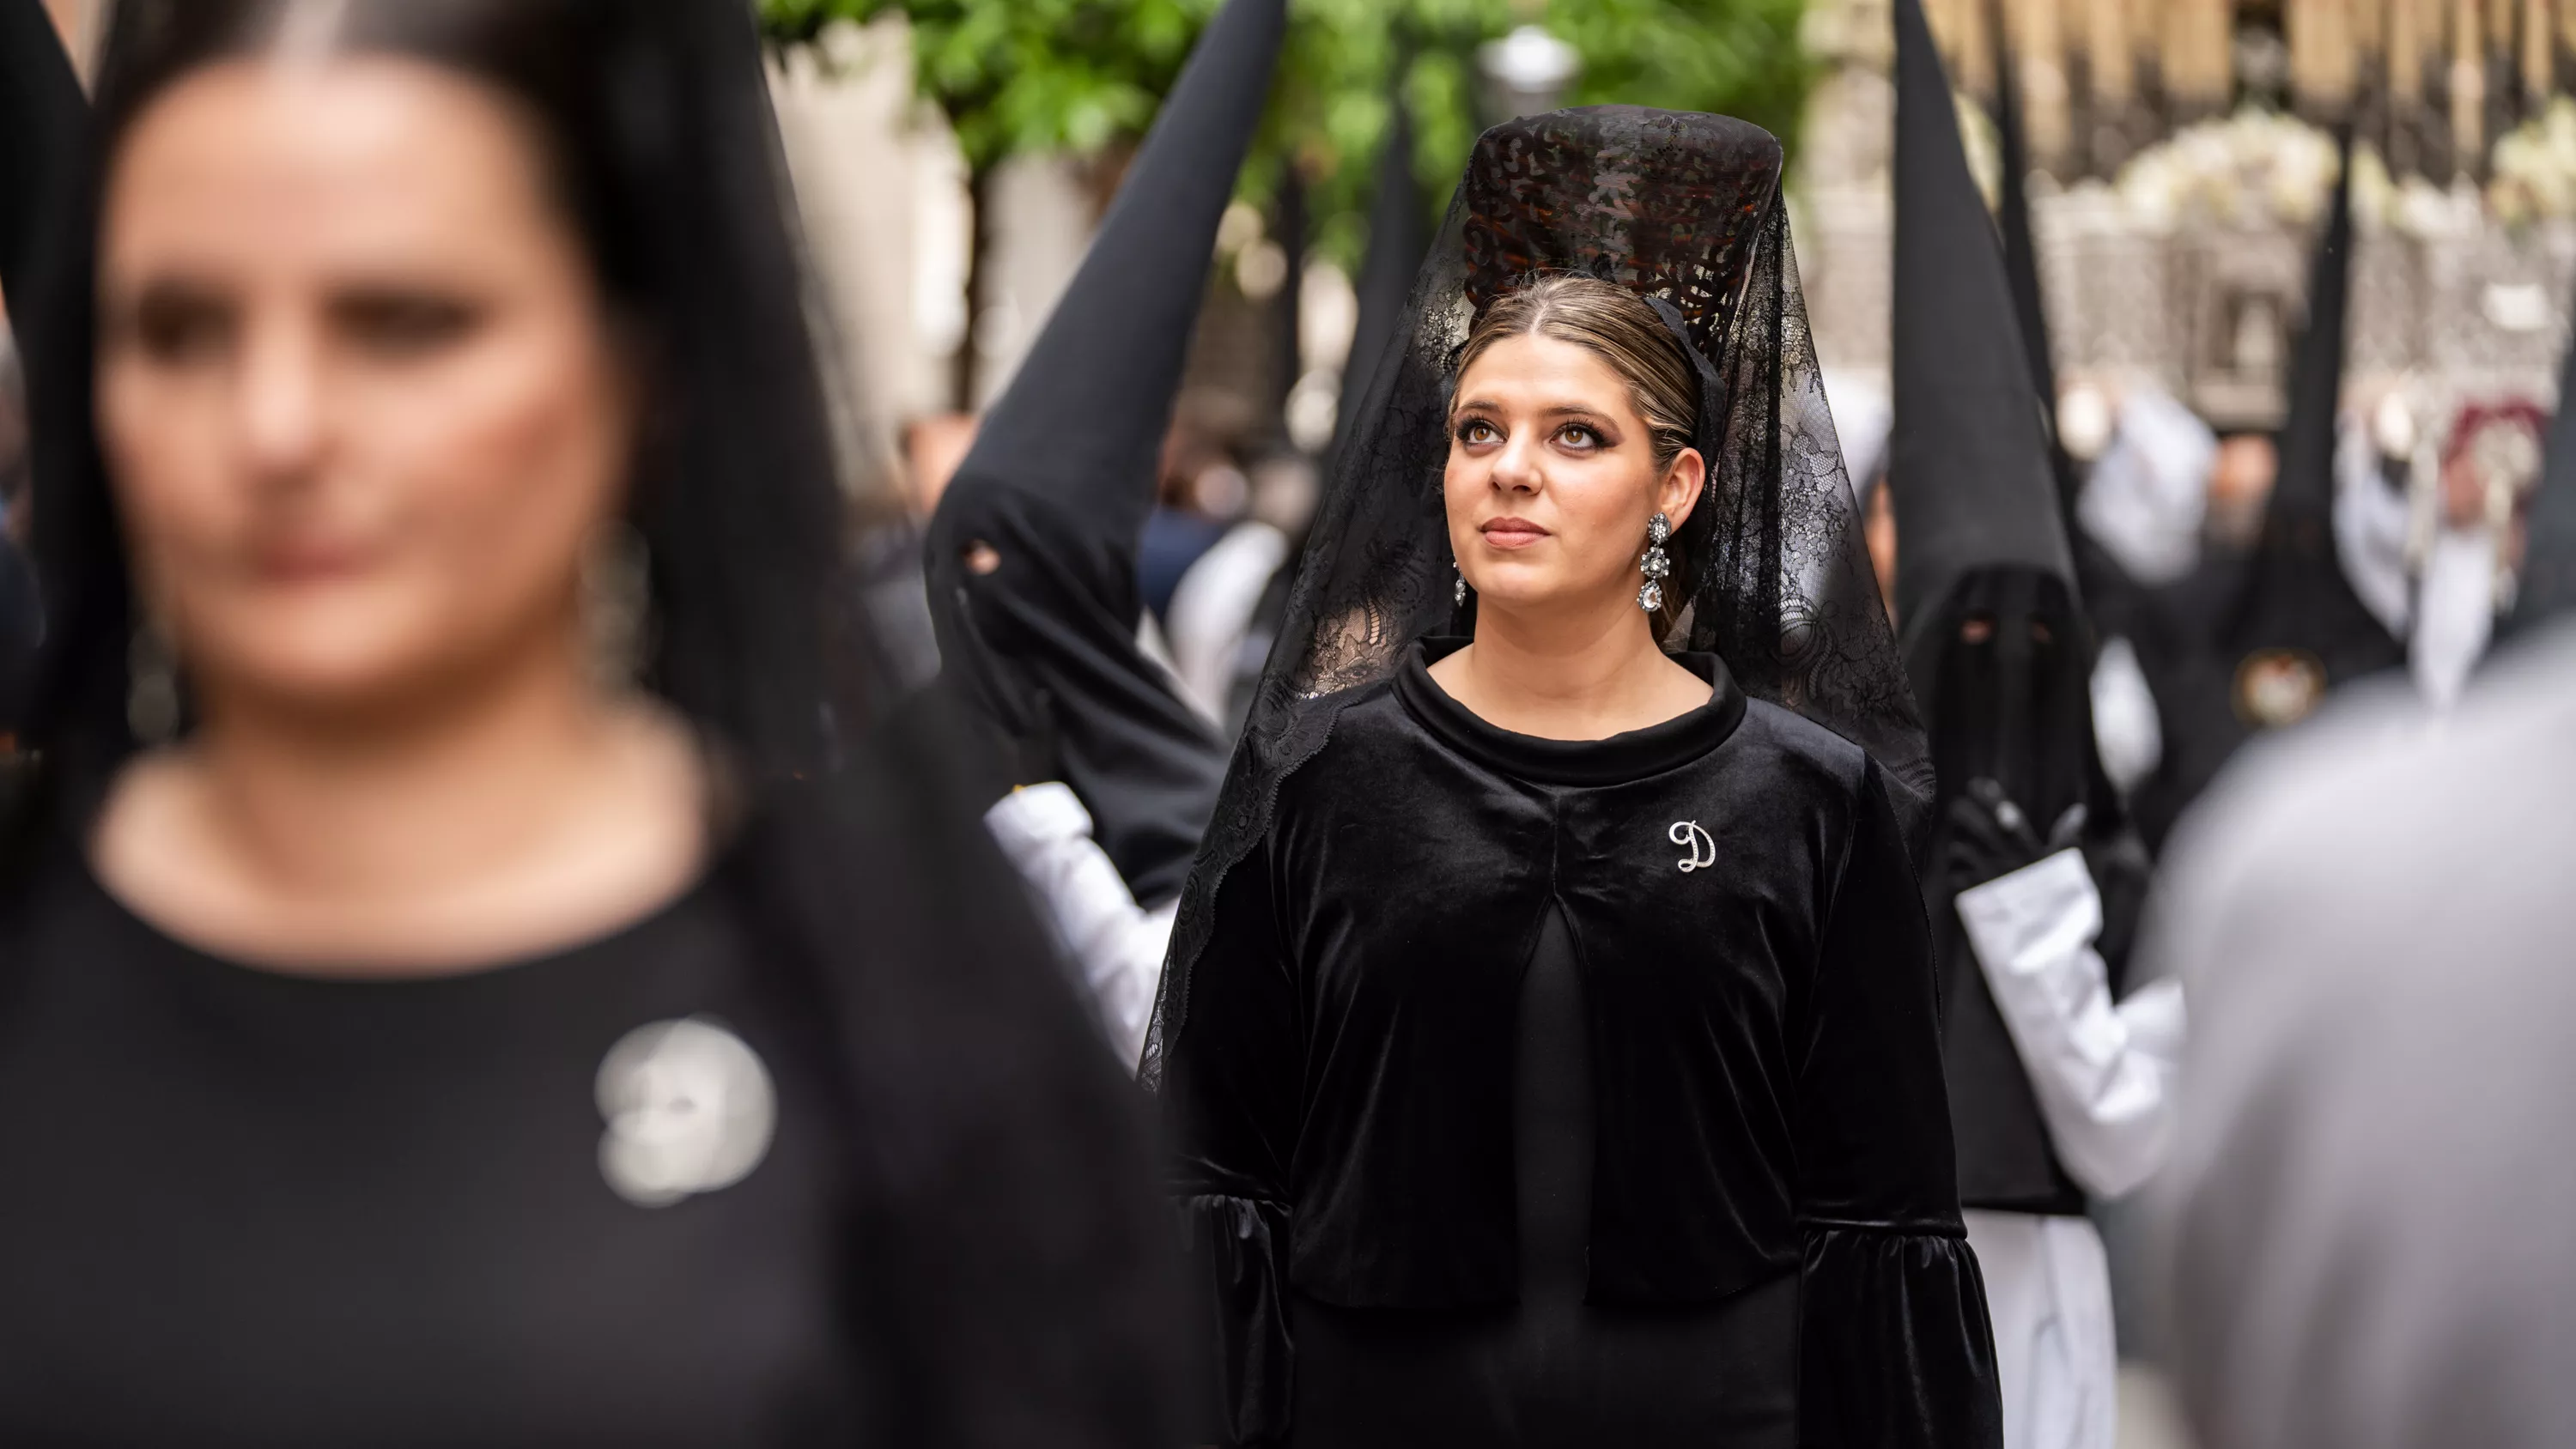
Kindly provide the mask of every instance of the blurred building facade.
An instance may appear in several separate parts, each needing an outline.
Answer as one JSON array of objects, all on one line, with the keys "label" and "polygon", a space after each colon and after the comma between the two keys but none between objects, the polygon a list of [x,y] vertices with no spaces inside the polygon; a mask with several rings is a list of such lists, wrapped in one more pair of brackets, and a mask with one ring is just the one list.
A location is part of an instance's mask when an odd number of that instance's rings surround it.
[{"label": "blurred building facade", "polygon": [[[1117,181],[1123,154],[1085,160],[1063,155],[1018,156],[1003,163],[985,189],[984,255],[968,296],[969,259],[977,234],[966,164],[942,113],[916,94],[911,36],[900,16],[889,16],[869,26],[842,25],[776,59],[771,86],[825,311],[839,340],[847,418],[862,444],[884,456],[914,423],[989,407],[1008,383],[1079,265]],[[1182,409],[1186,421],[1232,448],[1262,431],[1294,377],[1281,374],[1277,293],[1294,279],[1261,214],[1247,206],[1230,215]],[[972,377],[971,396],[957,395],[961,377]],[[959,349],[972,349],[972,366],[959,367]]]},{"label": "blurred building facade", "polygon": [[[2401,396],[2415,418],[2449,418],[2463,401],[2502,396],[2554,401],[2576,244],[2576,0],[1925,0],[1960,90],[1989,111],[2008,70],[2026,126],[2036,235],[2061,379],[2154,379],[2226,430],[2274,426],[2312,238],[2335,175],[2334,130],[2349,124],[2356,143],[2357,276],[2350,376],[2356,393]],[[1812,113],[1801,167],[1802,250],[1822,352],[1847,371],[1884,375],[1886,347],[1889,0],[1815,0],[1809,37],[1833,68]],[[1971,153],[1992,171],[1995,141],[1983,110],[1969,117]]]}]

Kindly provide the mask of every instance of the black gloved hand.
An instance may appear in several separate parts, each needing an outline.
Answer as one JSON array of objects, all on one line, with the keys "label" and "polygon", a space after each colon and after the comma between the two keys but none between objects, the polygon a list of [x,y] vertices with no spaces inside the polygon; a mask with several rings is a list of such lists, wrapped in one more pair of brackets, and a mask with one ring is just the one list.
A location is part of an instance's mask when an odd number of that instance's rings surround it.
[{"label": "black gloved hand", "polygon": [[2079,842],[2089,814],[2083,803],[2072,805],[2057,819],[2044,840],[2037,832],[2033,821],[1992,779],[1972,779],[1963,794],[1952,801],[1945,818],[1946,836],[1940,861],[1944,879],[1963,890],[1998,879]]}]

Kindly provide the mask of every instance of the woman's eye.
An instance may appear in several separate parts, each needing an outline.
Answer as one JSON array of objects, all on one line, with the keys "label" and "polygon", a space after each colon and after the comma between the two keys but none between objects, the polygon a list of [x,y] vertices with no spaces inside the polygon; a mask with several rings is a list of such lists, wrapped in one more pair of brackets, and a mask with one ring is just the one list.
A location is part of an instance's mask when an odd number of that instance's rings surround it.
[{"label": "woman's eye", "polygon": [[1469,419],[1460,424],[1457,431],[1457,438],[1461,443],[1469,445],[1481,445],[1501,441],[1501,433],[1489,422],[1482,419]]},{"label": "woman's eye", "polygon": [[1569,447],[1581,450],[1589,450],[1603,446],[1601,435],[1587,424],[1569,424],[1559,432],[1559,441]]},{"label": "woman's eye", "polygon": [[476,309],[468,303],[433,295],[388,292],[347,296],[335,302],[332,309],[336,328],[347,340],[370,352],[396,359],[417,357],[453,343],[469,333],[480,318]]},{"label": "woman's eye", "polygon": [[193,290],[171,289],[150,292],[135,306],[129,322],[130,336],[148,357],[164,365],[182,365],[217,357],[232,348],[239,322],[234,307],[217,297]]}]

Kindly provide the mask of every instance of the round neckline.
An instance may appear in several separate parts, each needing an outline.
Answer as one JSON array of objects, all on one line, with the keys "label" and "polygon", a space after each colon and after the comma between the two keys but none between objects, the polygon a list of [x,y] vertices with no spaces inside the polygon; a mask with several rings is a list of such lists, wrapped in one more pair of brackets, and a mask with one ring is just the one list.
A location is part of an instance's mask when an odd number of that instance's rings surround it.
[{"label": "round neckline", "polygon": [[1741,723],[1747,708],[1746,698],[1716,654],[1684,653],[1669,657],[1712,685],[1710,701],[1662,723],[1596,740],[1555,740],[1508,731],[1483,719],[1442,688],[1429,672],[1430,666],[1469,643],[1465,638],[1443,637],[1423,640],[1410,651],[1394,679],[1396,697],[1417,722],[1460,753],[1507,776],[1538,783],[1595,787],[1628,783],[1692,763],[1722,745]]},{"label": "round neckline", "polygon": [[459,997],[506,989],[533,976],[558,974],[586,962],[627,956],[635,945],[661,934],[713,892],[732,852],[721,845],[679,889],[617,923],[559,944],[501,953],[481,963],[426,972],[342,973],[264,962],[215,950],[169,930],[124,900],[100,876],[84,851],[72,851],[71,869],[79,889],[110,917],[115,929],[144,944],[153,955],[203,980],[234,983],[237,989],[319,1000],[380,1001]]}]

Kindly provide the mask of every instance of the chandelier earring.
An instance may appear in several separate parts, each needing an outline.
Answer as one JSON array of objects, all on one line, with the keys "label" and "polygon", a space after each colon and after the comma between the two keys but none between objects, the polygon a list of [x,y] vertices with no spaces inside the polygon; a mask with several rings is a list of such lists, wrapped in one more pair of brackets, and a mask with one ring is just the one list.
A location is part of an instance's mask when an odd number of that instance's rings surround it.
[{"label": "chandelier earring", "polygon": [[1463,577],[1463,568],[1453,558],[1453,572],[1454,578],[1453,601],[1456,606],[1463,608],[1467,600],[1468,588]]},{"label": "chandelier earring", "polygon": [[1638,596],[1638,605],[1644,612],[1653,613],[1659,611],[1664,603],[1663,581],[1671,572],[1670,558],[1664,547],[1671,537],[1671,525],[1666,514],[1658,512],[1651,517],[1648,528],[1648,545],[1641,559],[1642,584]]},{"label": "chandelier earring", "polygon": [[631,689],[642,671],[647,653],[650,622],[650,555],[643,537],[631,524],[619,520],[600,529],[586,545],[581,562],[580,581],[582,626],[587,639],[593,682],[605,692],[617,693]]}]

